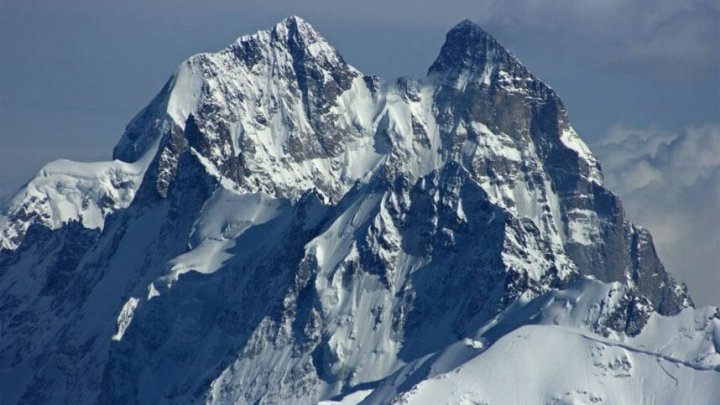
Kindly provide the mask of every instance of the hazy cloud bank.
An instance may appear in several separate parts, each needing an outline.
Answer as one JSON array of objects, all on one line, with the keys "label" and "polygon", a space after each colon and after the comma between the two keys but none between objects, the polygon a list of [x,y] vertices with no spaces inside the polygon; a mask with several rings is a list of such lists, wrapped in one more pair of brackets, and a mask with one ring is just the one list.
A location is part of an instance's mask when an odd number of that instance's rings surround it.
[{"label": "hazy cloud bank", "polygon": [[688,283],[691,293],[699,305],[720,305],[720,208],[720,123],[712,123],[699,127],[693,127],[679,133],[664,132],[655,128],[632,129],[619,126],[612,129],[606,139],[595,145],[594,150],[600,159],[603,166],[607,185],[620,196],[631,220],[650,229],[653,235],[661,258],[670,271],[679,279]]}]

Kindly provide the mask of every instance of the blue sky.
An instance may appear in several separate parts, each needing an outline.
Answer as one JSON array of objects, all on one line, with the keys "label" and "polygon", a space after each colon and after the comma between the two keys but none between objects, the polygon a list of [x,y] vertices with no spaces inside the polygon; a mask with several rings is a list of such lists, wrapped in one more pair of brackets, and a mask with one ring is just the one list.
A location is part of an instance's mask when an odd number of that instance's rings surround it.
[{"label": "blue sky", "polygon": [[[178,64],[193,53],[219,50],[238,36],[270,27],[289,14],[299,15],[315,26],[340,52],[348,62],[364,72],[391,78],[403,75],[421,78],[438,52],[448,29],[466,17],[481,24],[560,94],[579,133],[600,151],[614,151],[606,146],[610,141],[630,147],[636,144],[617,137],[641,134],[646,139],[665,139],[666,143],[708,127],[713,141],[720,117],[720,6],[717,1],[701,0],[556,0],[428,1],[262,0],[155,0],[151,2],[135,0],[3,0],[0,6],[0,194],[7,194],[27,180],[45,163],[56,158],[83,160],[108,159],[126,124],[162,86]],[[719,288],[720,232],[707,232],[707,220],[701,241],[669,241],[659,252],[674,272],[687,271],[678,278],[689,282],[702,303],[719,300],[713,293]],[[646,213],[673,210],[687,214],[683,198],[704,199],[706,208],[720,203],[719,180],[703,175],[720,167],[720,158],[681,173],[711,183],[702,187],[701,194],[681,193],[673,205],[653,206],[652,193],[620,183],[616,187],[622,197],[631,200],[632,216],[643,218],[649,228],[662,228]],[[667,176],[673,170],[652,152],[640,147],[623,162],[613,161],[612,169],[621,171],[643,159],[656,166],[653,176]],[[701,257],[697,264],[677,259],[689,249],[691,257]],[[693,247],[701,242],[710,247],[694,255]],[[672,187],[676,182],[665,181],[663,187]]]}]

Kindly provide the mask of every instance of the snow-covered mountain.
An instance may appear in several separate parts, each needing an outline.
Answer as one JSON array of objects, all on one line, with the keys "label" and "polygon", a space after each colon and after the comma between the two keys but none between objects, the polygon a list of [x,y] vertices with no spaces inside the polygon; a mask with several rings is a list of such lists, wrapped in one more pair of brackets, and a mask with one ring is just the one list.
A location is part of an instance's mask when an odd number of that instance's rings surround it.
[{"label": "snow-covered mountain", "polygon": [[599,163],[573,129],[559,97],[480,27],[466,20],[452,29],[425,79],[388,82],[350,67],[330,44],[307,23],[292,16],[269,30],[241,37],[221,52],[196,55],[183,62],[154,100],[133,119],[115,149],[112,163],[51,162],[3,207],[0,225],[1,392],[3,403],[210,403],[432,403],[718,403],[720,396],[720,311],[716,308],[694,309],[685,287],[672,280],[657,257],[649,232],[628,222],[618,198],[604,187]]}]

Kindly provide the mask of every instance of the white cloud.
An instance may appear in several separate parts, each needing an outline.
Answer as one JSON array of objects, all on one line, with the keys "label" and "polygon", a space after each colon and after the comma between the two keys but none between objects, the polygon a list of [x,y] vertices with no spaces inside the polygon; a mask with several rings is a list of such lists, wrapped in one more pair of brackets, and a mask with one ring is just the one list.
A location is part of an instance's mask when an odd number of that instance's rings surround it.
[{"label": "white cloud", "polygon": [[704,126],[689,128],[677,134],[662,131],[655,128],[631,129],[620,126],[613,128],[605,139],[593,147],[603,166],[607,185],[620,196],[631,220],[649,228],[653,235],[661,258],[668,268],[679,279],[688,283],[692,295],[700,305],[709,304],[720,305],[720,123],[712,123]]}]

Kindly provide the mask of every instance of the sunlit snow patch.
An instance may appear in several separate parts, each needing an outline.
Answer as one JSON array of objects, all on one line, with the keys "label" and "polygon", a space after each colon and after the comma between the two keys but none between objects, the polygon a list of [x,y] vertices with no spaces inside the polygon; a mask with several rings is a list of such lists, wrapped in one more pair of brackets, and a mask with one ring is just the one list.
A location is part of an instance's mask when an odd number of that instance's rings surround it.
[{"label": "sunlit snow patch", "polygon": [[117,319],[117,330],[116,334],[112,336],[112,341],[118,341],[122,340],[125,332],[129,326],[133,318],[135,310],[137,307],[139,302],[139,298],[131,297],[124,305]]}]

